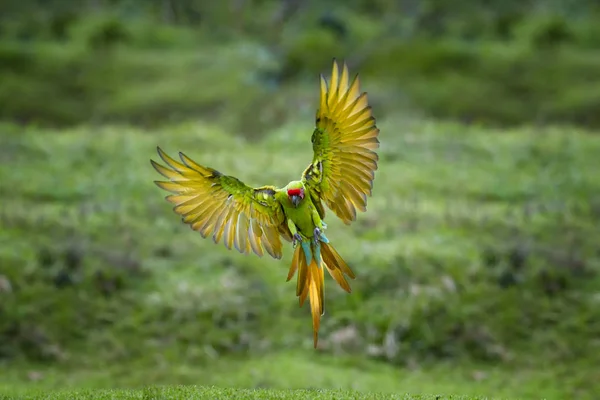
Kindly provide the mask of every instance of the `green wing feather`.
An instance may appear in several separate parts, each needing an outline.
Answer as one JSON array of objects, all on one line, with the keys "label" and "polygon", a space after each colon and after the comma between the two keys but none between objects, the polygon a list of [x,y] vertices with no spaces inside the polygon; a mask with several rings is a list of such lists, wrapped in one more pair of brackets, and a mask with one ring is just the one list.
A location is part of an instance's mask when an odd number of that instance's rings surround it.
[{"label": "green wing feather", "polygon": [[225,175],[211,168],[201,166],[180,152],[181,162],[174,160],[157,147],[159,156],[168,165],[165,167],[151,160],[153,167],[169,181],[154,181],[159,187],[173,193],[165,198],[174,205],[174,212],[181,216],[183,221],[205,238],[211,234],[215,244],[222,240],[228,249],[235,248],[241,253],[248,254],[251,250],[260,257],[264,254],[263,249],[274,258],[278,259],[282,258],[282,244],[280,236],[291,242],[292,236],[286,223],[283,208],[275,198],[276,188],[271,186],[252,188],[246,185],[235,177]]},{"label": "green wing feather", "polygon": [[316,127],[311,138],[314,155],[313,160],[303,173],[302,180],[307,187],[322,219],[325,213],[321,200],[347,225],[356,219],[356,210],[366,211],[367,196],[371,196],[375,171],[378,167],[378,156],[375,151],[379,146],[379,131],[369,105],[366,92],[361,93],[358,75],[350,82],[347,65],[344,63],[340,74],[338,63],[334,59],[330,86],[321,74],[320,103],[316,116]]}]

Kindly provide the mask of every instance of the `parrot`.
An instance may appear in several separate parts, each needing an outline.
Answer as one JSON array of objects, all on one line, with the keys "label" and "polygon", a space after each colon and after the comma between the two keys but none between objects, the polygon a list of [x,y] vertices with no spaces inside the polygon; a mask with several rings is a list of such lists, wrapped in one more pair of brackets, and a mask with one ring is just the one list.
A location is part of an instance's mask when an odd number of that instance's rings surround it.
[{"label": "parrot", "polygon": [[227,249],[234,249],[243,254],[253,253],[260,257],[265,253],[277,260],[283,257],[283,240],[291,243],[294,250],[286,282],[290,281],[297,272],[296,291],[300,306],[309,298],[313,332],[313,347],[317,348],[321,318],[324,314],[324,271],[326,270],[342,289],[351,294],[351,289],[347,279],[355,279],[356,275],[334,248],[325,234],[327,225],[324,221],[326,211],[323,203],[347,226],[357,219],[357,211],[366,212],[367,197],[372,197],[374,176],[378,166],[379,130],[365,91],[361,91],[358,73],[351,79],[346,61],[340,66],[334,57],[329,83],[320,73],[320,95],[312,138],[313,158],[298,180],[291,181],[284,187],[269,186],[251,187],[237,178],[199,164],[180,151],[178,160],[170,157],[157,145],[157,152],[166,166],[150,160],[155,170],[167,180],[154,181],[158,187],[170,193],[166,198],[182,221],[205,238],[211,236],[215,244],[222,242]]}]

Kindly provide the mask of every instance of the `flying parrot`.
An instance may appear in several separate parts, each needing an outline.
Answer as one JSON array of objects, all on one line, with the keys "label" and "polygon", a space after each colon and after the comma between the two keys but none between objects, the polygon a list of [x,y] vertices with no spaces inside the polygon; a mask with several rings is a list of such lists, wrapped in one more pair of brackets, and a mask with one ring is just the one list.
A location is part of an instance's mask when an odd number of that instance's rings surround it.
[{"label": "flying parrot", "polygon": [[316,126],[311,138],[314,155],[312,161],[297,180],[289,182],[285,187],[265,186],[253,188],[236,178],[199,164],[180,152],[178,160],[171,158],[158,147],[158,155],[166,163],[166,167],[151,160],[152,166],[169,181],[154,181],[159,187],[172,193],[165,199],[174,205],[174,212],[182,217],[182,221],[205,238],[210,235],[215,243],[222,241],[228,249],[234,248],[241,253],[263,256],[265,251],[276,260],[282,257],[282,239],[292,243],[294,253],[287,278],[288,282],[298,273],[296,291],[301,308],[308,295],[313,322],[313,342],[316,349],[321,316],[324,312],[324,270],[328,272],[341,288],[350,293],[351,289],[346,277],[354,280],[355,274],[330,243],[324,232],[326,228],[324,203],[347,225],[356,220],[357,211],[366,212],[367,197],[372,195],[374,175],[378,165],[379,131],[365,92],[361,92],[358,74],[351,81],[346,63],[340,68],[334,58],[330,82],[320,75],[320,101],[316,116]]}]

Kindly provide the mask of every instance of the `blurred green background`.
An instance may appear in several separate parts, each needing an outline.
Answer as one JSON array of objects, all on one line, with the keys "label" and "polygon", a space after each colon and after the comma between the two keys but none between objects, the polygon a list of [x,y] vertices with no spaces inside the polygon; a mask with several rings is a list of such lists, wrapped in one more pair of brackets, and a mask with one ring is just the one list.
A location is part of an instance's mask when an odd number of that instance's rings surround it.
[{"label": "blurred green background", "polygon": [[[512,398],[593,398],[600,390],[600,245],[600,5],[592,0],[457,0],[220,0],[84,0],[3,0],[0,15],[0,392],[17,393],[31,389],[136,387],[157,384],[212,384],[226,387],[305,388],[340,388],[379,392],[477,395]],[[311,158],[310,140],[318,98],[318,74],[329,76],[332,58],[348,61],[352,73],[359,72],[381,130],[380,166],[367,212],[348,228],[328,213],[328,237],[358,275],[348,296],[328,276],[319,350],[313,350],[309,308],[298,308],[294,283],[285,283],[292,245],[281,261],[242,255],[203,239],[181,223],[152,180],[160,178],[149,164],[158,144],[169,153],[178,151],[252,185],[282,185],[298,177]]]}]

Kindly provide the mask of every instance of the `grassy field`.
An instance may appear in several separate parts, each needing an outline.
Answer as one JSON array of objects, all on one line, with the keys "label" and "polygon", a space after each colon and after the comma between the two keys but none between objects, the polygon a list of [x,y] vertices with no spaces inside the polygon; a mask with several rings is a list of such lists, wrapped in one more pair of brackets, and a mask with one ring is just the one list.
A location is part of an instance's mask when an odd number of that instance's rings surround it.
[{"label": "grassy field", "polygon": [[[285,283],[291,250],[280,261],[236,254],[210,242],[182,225],[152,181],[158,177],[149,162],[158,144],[169,153],[181,150],[193,158],[252,184],[283,184],[299,175],[311,156],[312,106],[301,105],[298,118],[251,141],[204,122],[190,122],[150,131],[123,126],[82,127],[57,131],[34,127],[0,126],[0,199],[2,206],[0,237],[0,314],[0,389],[7,394],[31,394],[36,390],[134,388],[150,385],[215,385],[229,389],[182,387],[155,391],[86,392],[113,398],[177,396],[212,397],[234,388],[262,388],[266,390],[235,392],[243,398],[315,398],[317,392],[284,392],[265,389],[338,389],[390,393],[399,398],[443,398],[435,394],[503,398],[588,398],[598,389],[596,370],[600,332],[597,294],[599,197],[600,141],[595,135],[567,127],[494,131],[460,125],[399,118],[381,120],[381,160],[369,209],[351,228],[328,216],[328,237],[357,273],[351,296],[326,282],[326,306],[319,351],[313,352],[309,309],[298,309],[293,283]],[[318,392],[323,397],[342,396],[336,392]]]},{"label": "grassy field", "polygon": [[[562,374],[557,367],[544,371],[469,364],[455,365],[447,363],[422,368],[400,369],[376,362],[347,357],[316,355],[306,352],[282,352],[240,359],[229,357],[213,362],[209,365],[173,363],[154,366],[147,360],[119,365],[79,368],[23,365],[3,370],[0,380],[0,393],[17,396],[58,395],[68,396],[75,392],[86,392],[94,396],[104,393],[118,394],[122,396],[140,395],[145,387],[155,386],[169,388],[171,384],[186,385],[185,390],[200,397],[213,390],[232,391],[238,390],[240,394],[247,393],[254,387],[256,396],[269,395],[278,399],[286,393],[291,398],[312,398],[314,391],[321,390],[323,394],[335,395],[338,390],[346,391],[351,395],[368,397],[379,394],[383,398],[450,398],[488,398],[507,399],[524,398],[537,399],[541,398],[556,399],[565,398],[571,392],[563,386],[568,380],[556,381]],[[116,388],[123,390],[107,392],[108,388]]]},{"label": "grassy field", "polygon": [[[39,398],[105,397],[378,398],[411,398],[595,399],[600,391],[597,368],[600,363],[600,229],[600,112],[600,41],[595,4],[490,2],[484,8],[472,1],[454,2],[449,9],[438,1],[402,2],[310,2],[294,11],[294,1],[222,2],[191,0],[152,2],[133,0],[93,1],[74,7],[63,1],[49,2],[43,10],[21,1],[7,0],[0,19],[0,395]],[[380,162],[367,212],[347,227],[328,212],[328,238],[357,274],[348,295],[327,278],[319,347],[314,351],[309,308],[298,308],[294,282],[285,283],[292,252],[289,245],[282,260],[241,255],[204,239],[181,223],[152,180],[161,178],[149,164],[159,146],[172,155],[179,152],[252,185],[283,185],[300,175],[312,156],[310,143],[320,73],[329,74],[332,57],[348,61],[352,73],[359,72],[381,129]]]},{"label": "grassy field", "polygon": [[63,391],[49,394],[45,393],[32,394],[20,397],[24,399],[71,399],[75,397],[83,399],[111,399],[115,400],[122,399],[196,399],[232,398],[247,399],[321,399],[342,398],[346,399],[409,400],[426,400],[433,399],[437,400],[448,399],[464,400],[479,399],[479,397],[463,396],[419,395],[414,396],[410,395],[377,394],[371,393],[367,394],[340,390],[284,390],[262,389],[227,389],[212,387],[175,386],[177,387],[163,387],[132,390],[91,390]]}]

